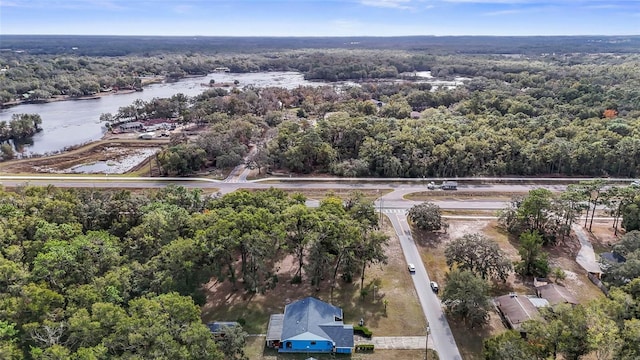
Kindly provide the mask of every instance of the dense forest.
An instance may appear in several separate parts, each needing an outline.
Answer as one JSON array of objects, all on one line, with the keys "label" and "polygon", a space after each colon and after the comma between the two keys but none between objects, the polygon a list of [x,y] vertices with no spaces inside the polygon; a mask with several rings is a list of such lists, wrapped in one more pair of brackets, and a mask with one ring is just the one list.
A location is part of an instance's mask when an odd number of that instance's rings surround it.
[{"label": "dense forest", "polygon": [[249,292],[266,292],[278,284],[275,268],[277,261],[291,253],[299,266],[295,281],[317,283],[323,278],[339,281],[365,280],[366,268],[372,264],[387,261],[383,250],[388,238],[377,230],[377,217],[371,202],[356,194],[346,201],[329,196],[315,209],[305,207],[303,196],[289,196],[278,190],[255,192],[240,191],[220,197],[205,196],[198,190],[190,191],[180,187],[168,187],[156,192],[134,193],[127,191],[66,190],[49,187],[22,187],[13,192],[0,191],[0,359],[122,359],[145,358],[194,359],[228,359],[213,341],[210,331],[201,321],[199,306],[207,300],[200,286],[212,278],[230,282],[237,288]]},{"label": "dense forest", "polygon": [[350,177],[365,176],[388,177],[449,177],[483,175],[545,175],[638,177],[640,170],[640,92],[638,87],[640,59],[637,55],[620,56],[598,55],[541,60],[509,59],[502,57],[439,57],[428,67],[434,72],[467,76],[471,79],[454,88],[439,87],[410,78],[398,81],[363,82],[357,85],[314,87],[300,87],[295,89],[246,87],[233,89],[213,88],[191,99],[178,95],[171,98],[137,102],[113,115],[105,113],[105,119],[124,120],[165,116],[199,124],[207,129],[196,139],[174,138],[171,147],[157,157],[166,175],[185,175],[209,167],[227,168],[241,163],[251,144],[259,144],[259,152],[253,159],[258,167],[302,173],[321,172]]}]

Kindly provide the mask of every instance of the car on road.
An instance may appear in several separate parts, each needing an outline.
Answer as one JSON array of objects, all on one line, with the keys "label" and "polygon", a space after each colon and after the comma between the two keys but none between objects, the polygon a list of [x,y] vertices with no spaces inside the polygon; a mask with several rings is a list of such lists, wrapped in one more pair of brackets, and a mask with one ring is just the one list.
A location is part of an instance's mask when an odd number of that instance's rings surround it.
[{"label": "car on road", "polygon": [[432,190],[433,190],[437,187],[436,186],[434,182],[429,182],[427,185],[427,189]]},{"label": "car on road", "polygon": [[633,187],[640,187],[640,180],[636,180],[632,182],[631,185]]},{"label": "car on road", "polygon": [[439,286],[438,285],[435,281],[431,281],[430,284],[430,286],[433,292],[437,294],[439,290]]},{"label": "car on road", "polygon": [[415,273],[416,269],[414,264],[410,263],[408,265],[408,269],[410,273]]}]

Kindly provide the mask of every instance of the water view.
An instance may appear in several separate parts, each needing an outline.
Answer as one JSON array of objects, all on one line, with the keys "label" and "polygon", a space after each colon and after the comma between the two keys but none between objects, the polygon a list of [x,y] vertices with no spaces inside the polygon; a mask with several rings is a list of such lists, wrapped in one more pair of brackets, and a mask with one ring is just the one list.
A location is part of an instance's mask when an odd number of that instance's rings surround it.
[{"label": "water view", "polygon": [[[35,154],[48,154],[61,151],[69,147],[94,141],[101,139],[106,130],[98,119],[102,113],[116,113],[120,107],[128,106],[138,99],[146,101],[156,98],[167,98],[179,93],[192,97],[204,92],[208,87],[202,85],[214,80],[216,84],[237,82],[240,88],[251,85],[261,88],[266,87],[279,87],[291,89],[301,86],[336,86],[357,85],[352,82],[344,82],[332,83],[305,80],[303,74],[296,72],[261,72],[257,73],[213,73],[206,76],[189,78],[174,82],[147,85],[142,92],[104,95],[97,99],[60,101],[40,104],[24,104],[0,110],[0,121],[10,121],[13,114],[28,113],[38,113],[42,118],[42,131],[38,133],[31,139],[22,145],[22,156],[27,156]],[[461,84],[462,78],[447,82],[433,79],[429,72],[419,74],[423,81],[431,83],[435,86],[444,86],[451,87]]]},{"label": "water view", "polygon": [[101,113],[116,113],[120,107],[129,105],[138,98],[146,101],[156,98],[165,98],[180,93],[193,97],[208,89],[200,84],[213,80],[217,83],[239,81],[238,87],[252,85],[258,87],[267,87],[272,86],[290,89],[300,86],[316,86],[327,85],[327,83],[304,80],[303,74],[295,72],[262,72],[260,73],[215,73],[200,77],[189,78],[174,82],[149,85],[141,92],[107,95],[103,96],[98,99],[61,101],[41,104],[24,104],[5,109],[0,109],[0,121],[10,121],[13,114],[28,113],[39,113],[43,120],[41,126],[43,130],[35,135],[32,140],[23,146],[23,155],[44,154],[61,151],[68,147],[93,141],[99,140],[106,130],[99,121]]}]

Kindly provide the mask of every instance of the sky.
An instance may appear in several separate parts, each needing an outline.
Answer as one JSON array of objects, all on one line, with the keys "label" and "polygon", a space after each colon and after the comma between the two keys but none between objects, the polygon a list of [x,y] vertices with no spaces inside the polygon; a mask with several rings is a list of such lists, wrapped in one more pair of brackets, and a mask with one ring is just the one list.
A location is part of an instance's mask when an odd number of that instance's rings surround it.
[{"label": "sky", "polygon": [[529,35],[640,35],[640,0],[323,0],[0,0],[0,34],[132,35],[213,36],[345,36],[476,35],[518,36]]}]

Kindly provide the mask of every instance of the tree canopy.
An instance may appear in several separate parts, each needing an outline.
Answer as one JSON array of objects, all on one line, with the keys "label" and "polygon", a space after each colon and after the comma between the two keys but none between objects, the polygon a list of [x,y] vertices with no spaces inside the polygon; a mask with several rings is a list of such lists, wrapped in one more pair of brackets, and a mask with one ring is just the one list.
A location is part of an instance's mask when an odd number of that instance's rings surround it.
[{"label": "tree canopy", "polygon": [[299,258],[298,280],[314,283],[327,279],[331,284],[365,277],[367,267],[387,261],[384,251],[388,237],[379,232],[372,202],[355,193],[346,203],[334,196],[326,197],[319,208],[305,208],[303,195],[290,196],[275,189],[255,192],[239,191],[219,197],[203,197],[201,191],[170,186],[160,190],[138,193],[120,190],[70,189],[23,187],[14,192],[0,191],[0,353],[3,358],[30,359],[104,357],[116,359],[145,358],[202,359],[242,358],[242,332],[228,342],[215,344],[209,329],[202,323],[199,305],[203,305],[202,285],[215,277],[249,293],[272,291],[278,284],[277,262],[291,252]]}]

